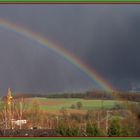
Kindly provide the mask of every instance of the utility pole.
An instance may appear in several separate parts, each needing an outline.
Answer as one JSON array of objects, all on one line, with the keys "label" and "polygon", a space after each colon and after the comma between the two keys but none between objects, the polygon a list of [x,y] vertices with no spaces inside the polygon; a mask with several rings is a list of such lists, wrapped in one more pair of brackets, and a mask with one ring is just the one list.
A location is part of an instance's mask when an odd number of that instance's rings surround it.
[{"label": "utility pole", "polygon": [[21,121],[22,117],[22,104],[23,100],[22,102],[23,98],[20,102],[20,130],[22,127]]},{"label": "utility pole", "polygon": [[108,132],[109,124],[109,113],[113,112],[111,111],[107,111],[106,114],[107,112],[106,117],[106,134]]},{"label": "utility pole", "polygon": [[19,116],[20,124],[20,130],[21,128],[21,122],[22,110],[22,105],[21,100],[19,104],[20,108],[20,118]]},{"label": "utility pole", "polygon": [[98,117],[97,121],[98,129],[100,128],[100,111],[98,111]]},{"label": "utility pole", "polygon": [[56,123],[58,129],[58,119],[59,119],[57,115],[56,118]]}]

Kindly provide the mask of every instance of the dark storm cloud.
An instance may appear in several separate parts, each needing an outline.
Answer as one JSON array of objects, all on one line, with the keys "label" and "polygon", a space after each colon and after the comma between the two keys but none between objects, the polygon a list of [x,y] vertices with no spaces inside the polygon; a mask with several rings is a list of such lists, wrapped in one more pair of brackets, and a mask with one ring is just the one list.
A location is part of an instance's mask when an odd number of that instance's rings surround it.
[{"label": "dark storm cloud", "polygon": [[[91,58],[87,60],[91,62],[91,65],[95,63],[97,67],[98,71],[99,71],[106,77],[110,78],[110,81],[114,82],[114,84],[120,86],[121,88],[125,88],[130,89],[129,85],[134,82],[135,83],[139,82],[140,76],[139,72],[140,70],[140,65],[139,63],[140,57],[139,53],[140,49],[139,47],[140,43],[139,37],[140,33],[139,23],[140,25],[140,17],[136,12],[135,15],[131,16],[125,16],[119,24],[115,18],[115,22],[113,16],[112,22],[108,22],[107,20],[103,20],[99,26],[98,26],[100,30],[98,34],[98,37],[100,37],[100,42],[97,38],[96,46],[98,46],[98,53],[93,51],[89,52],[90,57]],[[89,60],[93,58],[93,60],[97,60],[95,59],[99,60],[94,62]]]},{"label": "dark storm cloud", "polygon": [[41,93],[52,92],[80,90],[84,90],[88,88],[94,88],[96,85],[90,78],[85,75],[81,72],[77,68],[57,54],[52,51],[51,51],[45,46],[38,46],[41,44],[39,44],[35,41],[29,39],[18,34],[14,34],[13,32],[8,31],[4,29],[1,29],[1,33],[0,42],[1,42],[0,61],[1,66],[0,69],[0,74],[1,92],[4,92],[8,87],[12,87],[13,90],[17,92],[28,92]]},{"label": "dark storm cloud", "polygon": [[[130,86],[133,82],[139,85],[140,77],[140,66],[139,62],[140,56],[139,54],[140,50],[140,43],[139,39],[140,31],[140,5],[0,5],[0,18],[6,19],[14,23],[29,29],[55,41],[56,42],[66,49],[72,52],[91,67],[95,70],[115,87],[119,89],[130,89]],[[93,88],[98,86],[94,82],[74,66],[64,60],[59,56],[47,49],[45,49],[38,44],[26,38],[2,29],[0,28],[0,53],[1,61],[0,59],[1,66],[0,73],[1,91],[5,90],[7,87],[12,85],[16,91],[29,91],[33,92],[56,91],[88,89]]]}]

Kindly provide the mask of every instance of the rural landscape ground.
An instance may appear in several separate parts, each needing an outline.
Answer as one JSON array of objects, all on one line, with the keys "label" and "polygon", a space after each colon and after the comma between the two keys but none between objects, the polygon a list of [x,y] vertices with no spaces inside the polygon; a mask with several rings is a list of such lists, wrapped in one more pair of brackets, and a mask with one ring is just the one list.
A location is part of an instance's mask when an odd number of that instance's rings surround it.
[{"label": "rural landscape ground", "polygon": [[[110,94],[104,92],[98,91],[94,91],[86,93],[74,93],[61,94],[57,95],[57,94],[40,97],[32,95],[32,97],[27,97],[23,95],[17,95],[13,96],[10,89],[8,95],[2,98],[0,102],[0,128],[1,136],[140,136],[140,128],[139,124],[140,120],[140,105],[139,101],[140,97],[139,93],[120,93]],[[117,94],[118,98],[114,97]]]}]

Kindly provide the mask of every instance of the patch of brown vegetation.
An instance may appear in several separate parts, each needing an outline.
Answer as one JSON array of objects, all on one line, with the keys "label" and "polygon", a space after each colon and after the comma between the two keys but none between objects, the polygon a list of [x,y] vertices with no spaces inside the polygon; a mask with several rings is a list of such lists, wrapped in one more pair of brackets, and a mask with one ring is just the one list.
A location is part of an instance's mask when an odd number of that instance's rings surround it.
[{"label": "patch of brown vegetation", "polygon": [[[72,109],[67,109],[66,112],[67,110],[68,114],[74,114],[72,113],[78,114],[76,113],[83,115],[84,115],[88,112],[86,110],[82,110]],[[59,110],[47,110],[46,112],[47,114],[58,115],[56,116],[62,115],[61,111]]]},{"label": "patch of brown vegetation", "polygon": [[57,100],[53,101],[54,100],[50,101],[42,101],[41,100],[40,105],[48,106],[52,106],[61,105],[67,102],[61,101],[55,101]]}]

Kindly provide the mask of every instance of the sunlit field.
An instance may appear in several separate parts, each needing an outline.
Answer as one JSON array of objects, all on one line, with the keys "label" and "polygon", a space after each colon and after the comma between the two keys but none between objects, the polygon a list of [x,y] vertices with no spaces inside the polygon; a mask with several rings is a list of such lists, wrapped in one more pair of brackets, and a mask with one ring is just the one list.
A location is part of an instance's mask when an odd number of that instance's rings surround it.
[{"label": "sunlit field", "polygon": [[110,100],[91,100],[85,99],[71,98],[67,99],[61,98],[56,99],[44,98],[38,98],[42,109],[51,111],[52,110],[57,111],[64,108],[66,109],[70,109],[71,111],[71,106],[74,105],[78,104],[77,103],[77,102],[81,102],[82,104],[82,106],[80,110],[93,110],[105,108],[103,109],[109,109],[113,108],[115,104],[119,102],[120,101]]}]

